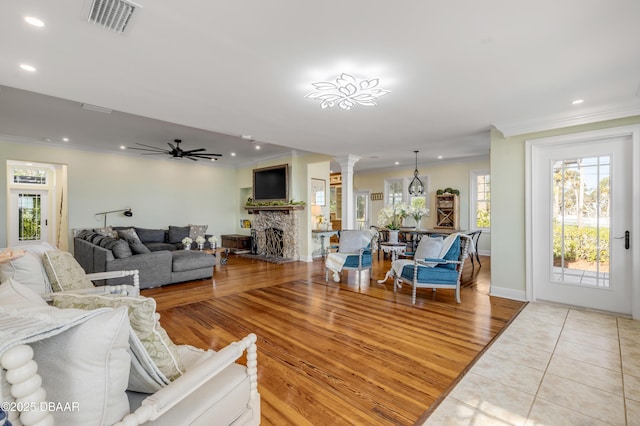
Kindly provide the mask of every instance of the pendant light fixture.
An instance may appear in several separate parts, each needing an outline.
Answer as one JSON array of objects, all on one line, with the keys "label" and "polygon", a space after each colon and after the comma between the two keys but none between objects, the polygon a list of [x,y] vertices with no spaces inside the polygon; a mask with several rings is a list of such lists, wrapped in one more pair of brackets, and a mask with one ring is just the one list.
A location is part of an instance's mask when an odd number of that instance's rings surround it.
[{"label": "pendant light fixture", "polygon": [[417,155],[419,151],[414,151],[416,158],[414,174],[414,177],[410,183],[408,189],[409,194],[413,196],[418,195],[424,195],[424,186],[423,182],[419,179],[418,175],[419,173],[417,165]]}]

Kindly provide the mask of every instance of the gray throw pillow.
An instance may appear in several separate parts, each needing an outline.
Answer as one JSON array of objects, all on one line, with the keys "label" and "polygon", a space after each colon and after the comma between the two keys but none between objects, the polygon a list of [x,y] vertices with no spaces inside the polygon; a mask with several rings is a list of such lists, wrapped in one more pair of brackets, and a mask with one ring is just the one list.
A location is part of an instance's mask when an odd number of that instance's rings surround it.
[{"label": "gray throw pillow", "polygon": [[117,231],[120,238],[127,242],[130,248],[133,253],[138,254],[149,253],[150,251],[142,242],[133,228],[128,228]]},{"label": "gray throw pillow", "polygon": [[190,227],[188,226],[183,227],[169,226],[169,243],[174,244],[181,243],[184,238],[189,236],[190,231]]},{"label": "gray throw pillow", "polygon": [[132,256],[132,253],[127,242],[126,241],[113,238],[105,236],[100,242],[99,245],[104,248],[112,251],[115,258],[124,258]]},{"label": "gray throw pillow", "polygon": [[146,244],[147,243],[161,243],[165,242],[165,230],[161,229],[150,229],[140,228],[136,227],[135,229],[136,233],[141,241]]}]

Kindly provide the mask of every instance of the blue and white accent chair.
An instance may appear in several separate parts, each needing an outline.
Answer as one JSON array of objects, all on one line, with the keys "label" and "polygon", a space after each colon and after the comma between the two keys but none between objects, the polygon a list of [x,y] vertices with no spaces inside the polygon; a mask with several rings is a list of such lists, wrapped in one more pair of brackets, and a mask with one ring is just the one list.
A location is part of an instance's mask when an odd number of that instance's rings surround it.
[{"label": "blue and white accent chair", "polygon": [[460,304],[460,280],[465,260],[468,255],[469,246],[472,242],[471,238],[464,234],[453,234],[444,239],[423,237],[412,260],[401,259],[394,262],[392,266],[394,273],[394,291],[402,286],[402,282],[412,285],[412,304],[416,303],[416,292],[418,288],[432,288],[434,292],[439,288],[451,289],[455,290],[456,302]]},{"label": "blue and white accent chair", "polygon": [[333,278],[334,282],[340,282],[341,278],[341,272],[344,270],[358,270],[357,284],[360,286],[361,276],[362,271],[369,270],[369,279],[371,279],[372,258],[371,245],[371,241],[376,232],[369,230],[343,230],[340,234],[340,238],[338,251],[328,253],[325,262],[325,281],[328,281],[329,271],[333,272]]}]

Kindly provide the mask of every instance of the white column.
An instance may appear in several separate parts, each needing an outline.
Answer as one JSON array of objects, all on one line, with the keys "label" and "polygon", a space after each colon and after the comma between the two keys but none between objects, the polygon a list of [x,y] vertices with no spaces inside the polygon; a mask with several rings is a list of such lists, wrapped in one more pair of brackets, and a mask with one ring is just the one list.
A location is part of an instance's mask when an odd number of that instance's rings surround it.
[{"label": "white column", "polygon": [[355,164],[361,157],[349,154],[345,157],[339,157],[335,159],[341,165],[342,183],[342,229],[356,229],[355,216],[355,203],[353,183],[353,168]]}]

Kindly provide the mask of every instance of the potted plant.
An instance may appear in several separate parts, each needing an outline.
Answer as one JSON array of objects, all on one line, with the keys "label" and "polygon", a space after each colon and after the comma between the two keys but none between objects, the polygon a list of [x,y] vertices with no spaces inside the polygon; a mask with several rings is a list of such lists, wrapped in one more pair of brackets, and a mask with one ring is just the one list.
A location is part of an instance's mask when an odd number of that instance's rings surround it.
[{"label": "potted plant", "polygon": [[389,242],[394,244],[398,243],[398,232],[402,224],[403,219],[409,216],[410,212],[410,207],[403,203],[386,206],[378,212],[378,225],[389,230]]}]

